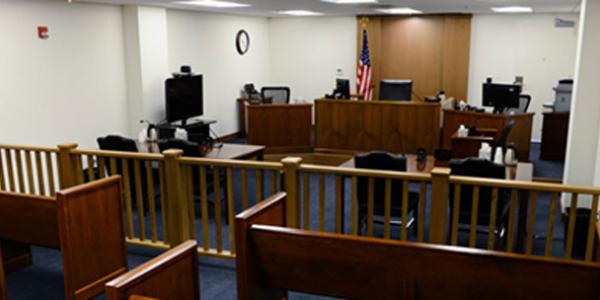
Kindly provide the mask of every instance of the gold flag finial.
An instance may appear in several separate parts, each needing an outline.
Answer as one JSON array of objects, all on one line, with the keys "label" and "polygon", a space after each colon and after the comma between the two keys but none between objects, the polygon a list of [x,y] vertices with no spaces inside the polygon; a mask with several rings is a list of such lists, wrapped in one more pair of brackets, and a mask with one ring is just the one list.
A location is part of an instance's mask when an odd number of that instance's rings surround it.
[{"label": "gold flag finial", "polygon": [[360,20],[361,27],[364,29],[366,28],[369,22],[369,18],[367,17],[362,17]]}]

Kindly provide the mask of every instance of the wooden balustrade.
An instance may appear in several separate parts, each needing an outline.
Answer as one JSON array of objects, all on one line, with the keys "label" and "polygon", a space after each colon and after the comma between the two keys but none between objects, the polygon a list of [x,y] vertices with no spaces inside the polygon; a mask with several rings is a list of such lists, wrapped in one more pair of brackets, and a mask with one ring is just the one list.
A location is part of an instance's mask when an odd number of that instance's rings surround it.
[{"label": "wooden balustrade", "polygon": [[[191,238],[199,241],[198,253],[206,255],[233,258],[236,252],[233,222],[236,214],[280,190],[287,191],[286,223],[290,227],[391,239],[484,248],[512,252],[521,251],[526,254],[552,256],[558,239],[556,234],[559,197],[570,195],[569,217],[565,222],[566,231],[564,257],[591,260],[594,252],[594,225],[596,221],[600,188],[573,186],[555,183],[510,181],[454,176],[446,169],[435,169],[429,174],[346,168],[304,164],[300,158],[287,157],[280,162],[246,161],[183,157],[180,150],[171,150],[158,154],[87,150],[78,149],[76,144],[63,144],[55,148],[0,145],[0,190],[51,197],[59,189],[118,174],[123,176],[123,216],[127,240],[130,244],[165,249]],[[592,213],[584,226],[576,218],[576,206],[584,201],[589,201]],[[585,231],[584,257],[576,256],[575,233]],[[535,229],[544,227],[546,238],[542,246],[535,242]],[[484,225],[479,221],[482,207],[490,208]],[[549,206],[548,215],[535,214],[543,204]],[[466,209],[471,212],[468,220],[461,220],[459,212]],[[467,204],[461,196],[468,192],[472,194]],[[458,232],[468,226],[467,238]],[[498,218],[500,212],[505,213],[505,219]],[[520,209],[525,201],[527,210]]]},{"label": "wooden balustrade", "polygon": [[[302,201],[290,200],[293,194],[289,193],[286,201],[293,204],[285,208],[295,216],[299,216],[302,212],[302,226],[289,226],[325,232],[346,233],[354,235],[364,234],[368,236],[375,236],[376,223],[381,223],[383,227],[382,238],[389,239],[409,240],[409,225],[416,228],[417,241],[424,241],[425,223],[426,187],[432,183],[432,175],[424,174],[331,167],[307,164],[301,164],[301,159],[288,160],[288,167],[285,180],[297,181],[297,188],[293,191],[296,199],[300,199],[298,192],[302,191]],[[332,195],[333,216],[326,214],[327,194]],[[383,198],[376,201],[376,187],[384,188]],[[313,185],[318,185],[317,199],[313,199],[310,192]],[[376,204],[383,201],[383,213],[377,216],[377,211],[381,212],[381,207]],[[346,195],[346,183],[350,184],[350,195]],[[311,226],[315,217],[318,217],[318,226]],[[289,176],[292,172],[301,173],[303,176]],[[418,190],[418,195],[409,190],[411,186]],[[399,195],[392,196],[396,186]],[[416,195],[416,203],[412,203],[412,195]],[[311,183],[311,177],[319,180]],[[397,213],[393,214],[393,208],[397,208]],[[364,189],[360,196],[358,191]],[[330,185],[334,189],[326,189]],[[349,205],[350,211],[345,210]],[[314,202],[315,209],[311,208]],[[391,225],[400,225],[395,228]],[[414,208],[411,212],[408,208]]]}]

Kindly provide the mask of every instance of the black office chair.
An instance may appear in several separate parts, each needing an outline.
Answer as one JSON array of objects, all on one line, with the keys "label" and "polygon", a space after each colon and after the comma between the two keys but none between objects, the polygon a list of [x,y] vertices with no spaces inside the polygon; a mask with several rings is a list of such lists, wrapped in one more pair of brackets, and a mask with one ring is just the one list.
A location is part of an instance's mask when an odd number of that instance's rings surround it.
[{"label": "black office chair", "polygon": [[[180,139],[170,139],[159,141],[158,145],[161,152],[171,149],[181,149],[183,152],[183,156],[194,157],[199,157],[203,156],[200,147],[198,143],[188,141]],[[200,178],[199,170],[195,167],[192,171],[192,178],[195,198],[199,200],[200,194],[200,187],[198,183]],[[206,175],[207,193],[214,193],[213,167],[206,167]],[[225,187],[225,172],[221,172],[219,180],[220,186]],[[227,212],[227,201],[223,201],[223,206]],[[209,204],[214,205],[214,201],[209,201]],[[226,224],[228,224],[228,220],[226,217]]]},{"label": "black office chair", "polygon": [[138,152],[137,146],[135,141],[131,139],[123,137],[119,135],[108,135],[105,137],[101,137],[97,138],[98,145],[101,150],[119,151],[132,152]]},{"label": "black office chair", "polygon": [[517,108],[510,108],[508,109],[508,113],[525,113],[527,112],[531,102],[532,98],[530,95],[522,94],[521,93],[519,100],[519,107]]},{"label": "black office chair", "polygon": [[[368,153],[355,155],[355,164],[356,168],[372,169],[396,171],[407,171],[406,158],[402,155],[393,155],[389,153],[381,151],[373,151]],[[393,200],[391,207],[391,214],[392,220],[391,224],[396,225],[401,225],[402,207],[402,202],[403,180],[392,180],[392,187],[391,196]],[[379,178],[375,178],[374,201],[374,222],[383,223],[383,217],[385,213],[385,179]],[[361,226],[366,223],[368,204],[368,178],[362,177],[358,177],[358,189],[357,193],[359,204],[359,219]],[[409,192],[408,206],[408,214],[413,216],[407,223],[407,228],[417,223],[417,215],[415,212],[418,206],[419,193]]]},{"label": "black office chair", "polygon": [[495,146],[498,147],[502,147],[503,149],[506,147],[506,143],[507,139],[515,124],[515,120],[511,119],[506,124]]},{"label": "black office chair", "polygon": [[[472,157],[458,160],[451,160],[449,164],[452,175],[499,179],[505,179],[505,167],[485,159]],[[479,191],[477,226],[489,226],[492,194],[492,189],[488,187],[481,187]],[[465,185],[461,185],[459,217],[459,224],[471,224],[471,218],[473,191],[473,186]],[[498,202],[496,220],[496,228],[494,234],[500,235],[505,227],[508,211],[509,201],[507,198],[508,191],[500,189],[498,193]],[[454,185],[450,185],[450,191],[449,195],[450,199],[451,216],[453,215],[454,191]]]},{"label": "black office chair", "polygon": [[[97,137],[97,142],[101,150],[131,152],[138,152],[137,144],[134,140],[118,135],[107,135],[106,137]],[[135,168],[133,160],[129,160],[127,164],[131,199],[135,203],[136,196],[135,179]],[[147,211],[148,209],[146,198],[147,198],[147,191],[146,168],[144,164],[140,164],[140,172],[144,203],[144,210]],[[105,168],[109,174],[123,174],[123,167],[121,159],[117,159],[115,164],[116,170],[112,170],[112,167],[108,160],[105,160]],[[159,175],[158,170],[153,170],[153,178],[155,182],[155,191],[159,191],[159,192],[155,193],[155,197],[159,196],[160,191],[157,187],[159,180]]]},{"label": "black office chair", "polygon": [[289,87],[263,87],[261,90],[261,95],[262,99],[271,99],[271,103],[274,104],[289,104],[290,100],[290,96],[291,92]]}]

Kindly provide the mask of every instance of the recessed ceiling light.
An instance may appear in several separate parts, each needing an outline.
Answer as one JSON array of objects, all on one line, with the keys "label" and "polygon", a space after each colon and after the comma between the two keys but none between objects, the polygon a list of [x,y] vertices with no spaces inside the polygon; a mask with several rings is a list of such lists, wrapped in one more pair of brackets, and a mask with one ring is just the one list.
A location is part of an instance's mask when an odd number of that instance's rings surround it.
[{"label": "recessed ceiling light", "polygon": [[180,1],[174,2],[178,4],[191,5],[207,7],[222,8],[231,8],[248,7],[252,5],[246,4],[226,1],[214,0],[193,0],[191,1]]},{"label": "recessed ceiling light", "polygon": [[283,11],[276,11],[277,14],[295,16],[320,16],[324,15],[323,13],[311,11],[303,10],[285,10]]},{"label": "recessed ceiling light", "polygon": [[389,8],[381,9],[377,9],[377,11],[388,14],[420,14],[424,13],[422,11],[406,7],[398,7],[394,8]]},{"label": "recessed ceiling light", "polygon": [[363,4],[378,3],[378,0],[321,0],[322,2],[326,2],[338,4]]},{"label": "recessed ceiling light", "polygon": [[520,6],[506,6],[504,7],[493,7],[491,8],[493,12],[500,13],[530,13],[534,12],[532,7]]}]

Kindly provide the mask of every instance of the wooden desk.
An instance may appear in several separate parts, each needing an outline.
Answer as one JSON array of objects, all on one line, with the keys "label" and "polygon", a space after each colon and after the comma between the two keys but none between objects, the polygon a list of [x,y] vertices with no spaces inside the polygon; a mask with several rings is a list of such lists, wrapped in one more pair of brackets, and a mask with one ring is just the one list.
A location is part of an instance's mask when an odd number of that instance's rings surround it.
[{"label": "wooden desk", "polygon": [[361,151],[382,150],[394,153],[416,153],[417,149],[422,147],[429,153],[433,153],[435,149],[439,147],[439,136],[440,104],[436,104],[412,101],[359,101],[318,99],[316,102],[316,146],[319,150],[344,152],[351,151]]},{"label": "wooden desk", "polygon": [[493,146],[494,141],[494,137],[484,136],[475,136],[459,137],[457,131],[452,137],[452,154],[453,158],[477,157],[479,153],[478,153],[482,143],[485,142]]},{"label": "wooden desk", "polygon": [[261,105],[250,105],[246,106],[247,129],[247,140],[249,144],[262,145],[266,146],[265,152],[270,153],[312,152],[312,104],[265,104]]},{"label": "wooden desk", "polygon": [[474,126],[477,128],[493,128],[498,130],[494,140],[498,140],[506,124],[510,120],[514,120],[515,124],[507,139],[507,143],[515,143],[517,152],[517,158],[521,161],[529,161],[529,155],[530,149],[532,128],[534,113],[519,114],[511,115],[505,115],[486,113],[468,112],[453,110],[444,110],[443,141],[443,148],[450,149],[452,145],[452,136],[458,129],[461,124],[467,127]]},{"label": "wooden desk", "polygon": [[[220,148],[214,148],[207,152],[204,158],[221,159],[250,159],[256,157],[257,160],[263,160],[265,146],[251,145],[235,144],[223,143],[223,146]],[[139,143],[137,144],[139,152],[152,153],[160,153],[157,143]]]},{"label": "wooden desk", "polygon": [[239,98],[237,99],[238,115],[238,136],[242,137],[246,137],[247,132],[246,131],[246,111],[245,107],[248,105],[258,105],[263,103],[263,100],[260,98]]}]

